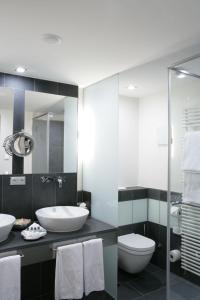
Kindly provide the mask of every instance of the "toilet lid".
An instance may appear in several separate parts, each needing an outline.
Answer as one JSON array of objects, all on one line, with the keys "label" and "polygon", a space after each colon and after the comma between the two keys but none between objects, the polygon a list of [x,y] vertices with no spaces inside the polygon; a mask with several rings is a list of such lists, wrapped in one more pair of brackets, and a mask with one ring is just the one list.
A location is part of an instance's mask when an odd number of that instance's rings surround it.
[{"label": "toilet lid", "polygon": [[121,246],[130,250],[141,251],[143,251],[154,250],[155,246],[155,242],[151,239],[148,238],[141,235],[132,233],[133,234],[129,234],[121,236],[118,237],[118,242],[119,246]]}]

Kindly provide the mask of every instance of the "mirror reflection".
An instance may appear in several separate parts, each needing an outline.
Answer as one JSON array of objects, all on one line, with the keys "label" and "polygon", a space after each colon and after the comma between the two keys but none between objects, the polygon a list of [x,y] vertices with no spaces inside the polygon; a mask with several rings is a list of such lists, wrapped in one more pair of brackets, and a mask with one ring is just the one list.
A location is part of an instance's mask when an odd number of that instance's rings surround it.
[{"label": "mirror reflection", "polygon": [[77,99],[75,98],[57,95],[35,92],[31,92],[27,91],[25,98],[25,132],[29,133],[33,138],[34,142],[34,150],[31,155],[24,158],[24,173],[49,173],[76,172],[77,168]]},{"label": "mirror reflection", "polygon": [[3,146],[5,139],[13,133],[13,104],[14,94],[12,89],[6,88],[0,88],[0,146],[1,144],[0,151],[0,174],[12,174],[12,156],[11,156],[5,152],[5,150]]}]

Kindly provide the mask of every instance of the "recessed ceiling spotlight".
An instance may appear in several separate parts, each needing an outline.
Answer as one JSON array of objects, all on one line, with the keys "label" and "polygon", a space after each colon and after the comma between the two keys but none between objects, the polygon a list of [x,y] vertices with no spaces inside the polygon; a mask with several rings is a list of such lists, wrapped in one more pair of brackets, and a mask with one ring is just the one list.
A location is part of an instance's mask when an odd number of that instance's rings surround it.
[{"label": "recessed ceiling spotlight", "polygon": [[62,38],[58,35],[50,33],[45,33],[47,34],[43,34],[42,38],[44,42],[48,43],[46,44],[50,44],[54,45],[57,44],[61,44],[62,40]]},{"label": "recessed ceiling spotlight", "polygon": [[129,84],[127,88],[129,89],[127,90],[133,90],[137,89],[137,86],[132,85],[134,84]]},{"label": "recessed ceiling spotlight", "polygon": [[18,73],[24,73],[26,70],[27,69],[21,66],[18,66],[15,71]]}]

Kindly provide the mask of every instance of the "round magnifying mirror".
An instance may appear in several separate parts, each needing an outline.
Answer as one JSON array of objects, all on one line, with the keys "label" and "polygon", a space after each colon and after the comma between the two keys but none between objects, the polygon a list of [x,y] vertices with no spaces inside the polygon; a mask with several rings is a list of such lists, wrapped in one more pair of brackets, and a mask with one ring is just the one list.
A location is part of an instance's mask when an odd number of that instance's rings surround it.
[{"label": "round magnifying mirror", "polygon": [[19,157],[24,157],[29,155],[33,151],[34,145],[34,141],[32,137],[28,134],[24,132],[19,132],[15,134],[14,135],[12,139],[11,145],[11,149],[13,154]]}]

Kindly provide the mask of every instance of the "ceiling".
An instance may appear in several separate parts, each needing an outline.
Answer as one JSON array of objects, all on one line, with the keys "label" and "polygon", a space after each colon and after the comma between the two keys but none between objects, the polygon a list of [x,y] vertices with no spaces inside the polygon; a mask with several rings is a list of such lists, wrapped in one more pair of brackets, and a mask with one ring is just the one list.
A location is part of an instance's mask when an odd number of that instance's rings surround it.
[{"label": "ceiling", "polygon": [[[1,40],[0,59],[0,71],[14,73],[15,66],[22,65],[28,68],[26,75],[29,76],[85,86],[89,85],[111,75],[176,51],[193,44],[199,40],[200,28],[199,16],[200,6],[200,0],[89,0],[20,0],[16,1],[10,0],[0,0],[0,36]],[[41,37],[44,33],[52,33],[60,35],[63,41],[60,45],[53,45],[45,44]]]},{"label": "ceiling", "polygon": [[[124,96],[138,98],[144,97],[155,94],[161,92],[167,93],[168,89],[168,67],[181,60],[192,56],[197,53],[200,53],[200,44],[193,47],[190,47],[185,49],[150,62],[127,70],[119,74],[119,94]],[[181,65],[179,67],[188,71],[192,71],[193,73],[200,74],[200,59],[197,59]],[[134,90],[129,90],[128,87],[130,84],[136,87]]]}]

